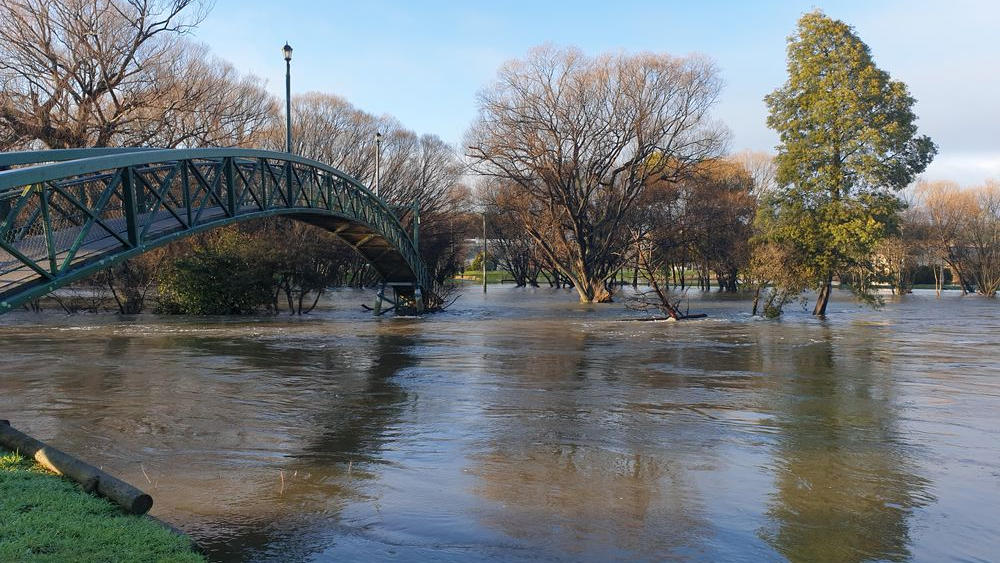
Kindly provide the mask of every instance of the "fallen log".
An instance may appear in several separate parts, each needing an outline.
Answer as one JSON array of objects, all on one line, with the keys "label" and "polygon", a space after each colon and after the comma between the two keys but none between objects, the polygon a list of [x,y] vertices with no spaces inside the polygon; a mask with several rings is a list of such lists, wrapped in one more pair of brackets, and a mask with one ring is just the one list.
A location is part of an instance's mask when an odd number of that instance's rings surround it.
[{"label": "fallen log", "polygon": [[634,321],[641,322],[658,321],[681,320],[688,320],[693,319],[706,318],[708,315],[704,313],[695,313],[697,314],[681,315],[675,318],[667,316],[648,317],[625,319],[620,319],[623,321]]},{"label": "fallen log", "polygon": [[153,502],[149,495],[99,469],[29,436],[11,427],[8,421],[0,419],[0,445],[21,455],[32,458],[44,467],[60,475],[64,475],[80,484],[84,490],[95,493],[106,498],[119,505],[132,514],[141,515],[149,511]]}]

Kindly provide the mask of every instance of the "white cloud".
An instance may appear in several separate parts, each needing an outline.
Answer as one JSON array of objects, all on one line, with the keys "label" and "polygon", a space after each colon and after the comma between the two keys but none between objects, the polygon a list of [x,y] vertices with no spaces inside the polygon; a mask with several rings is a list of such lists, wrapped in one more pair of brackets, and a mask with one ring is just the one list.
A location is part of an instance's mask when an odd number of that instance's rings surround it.
[{"label": "white cloud", "polygon": [[993,178],[1000,179],[1000,152],[995,153],[955,153],[938,155],[921,177],[927,180],[950,180],[955,181],[964,186],[970,186],[982,184],[988,179]]}]

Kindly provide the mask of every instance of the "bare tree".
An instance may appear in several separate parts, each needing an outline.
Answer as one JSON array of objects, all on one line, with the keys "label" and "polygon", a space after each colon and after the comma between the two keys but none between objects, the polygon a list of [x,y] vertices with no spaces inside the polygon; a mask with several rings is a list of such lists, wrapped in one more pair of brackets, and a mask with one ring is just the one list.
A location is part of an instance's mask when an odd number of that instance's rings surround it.
[{"label": "bare tree", "polygon": [[692,164],[721,152],[726,134],[707,114],[722,87],[715,65],[701,56],[678,58],[663,54],[604,55],[591,59],[575,49],[538,48],[532,51],[526,59],[510,61],[501,68],[495,82],[479,94],[480,112],[467,137],[468,152],[478,172],[508,180],[520,187],[522,197],[531,202],[519,217],[542,251],[575,286],[582,302],[611,301],[608,279],[624,264],[631,241],[623,220],[650,180],[674,178]]},{"label": "bare tree", "polygon": [[260,147],[281,128],[279,106],[276,99],[266,90],[261,80],[251,75],[242,77],[228,62],[212,57],[204,46],[187,44],[180,53],[176,63],[179,67],[175,75],[160,77],[161,83],[172,88],[172,98],[185,101],[166,107],[148,108],[153,124],[146,128],[147,136],[140,141],[146,144],[164,147],[192,147],[225,146]]},{"label": "bare tree", "polygon": [[[716,159],[694,168],[687,183],[692,184],[691,197],[687,207],[689,229],[693,253],[703,265],[706,277],[714,270],[720,290],[734,292],[738,290],[739,275],[749,261],[749,240],[756,208],[756,200],[752,195],[756,183],[749,171],[742,164],[726,159]],[[706,278],[704,288],[709,290],[710,280]]]},{"label": "bare tree", "polygon": [[544,259],[538,256],[538,246],[525,229],[516,212],[519,204],[511,198],[517,198],[518,187],[502,180],[491,179],[478,185],[480,198],[488,218],[488,234],[491,257],[496,259],[498,268],[509,273],[517,287],[531,286],[536,288],[544,265]]},{"label": "bare tree", "polygon": [[975,283],[977,292],[988,297],[995,297],[1000,289],[1000,183],[989,181],[985,185],[976,189],[975,194],[978,205],[978,212],[970,219],[966,242],[965,261],[967,265],[966,271],[970,272]]},{"label": "bare tree", "polygon": [[[436,284],[440,287],[462,266],[465,222],[455,219],[466,210],[469,200],[468,190],[462,181],[465,168],[454,149],[433,134],[420,136],[404,127],[391,116],[376,117],[356,108],[341,98],[326,94],[310,93],[293,99],[295,150],[304,156],[329,164],[351,175],[370,186],[375,184],[375,134],[382,133],[379,196],[392,207],[405,227],[412,232],[415,220],[419,219],[419,250]],[[372,273],[355,278],[374,282]],[[360,270],[361,258],[357,256]]]},{"label": "bare tree", "polygon": [[682,179],[675,181],[657,181],[648,186],[631,216],[629,223],[638,235],[636,266],[649,283],[650,290],[637,296],[636,301],[654,306],[673,318],[683,317],[669,293],[670,274],[679,267],[682,290],[685,262],[690,259],[697,263],[701,287],[708,291],[711,287],[710,276],[713,271],[721,290],[737,292],[739,276],[749,262],[749,239],[756,206],[752,196],[753,180],[743,166],[728,159],[719,158],[705,161],[689,169]]},{"label": "bare tree", "polygon": [[[376,118],[354,107],[344,99],[334,95],[313,92],[293,97],[292,102],[294,151],[298,154],[330,165],[367,183],[374,177],[375,149],[375,135],[384,125]],[[275,137],[276,148],[283,147],[284,139]]]},{"label": "bare tree", "polygon": [[197,0],[13,0],[0,5],[0,130],[0,142],[7,148],[41,147],[56,148],[100,146],[186,146],[248,144],[271,125],[277,111],[273,100],[255,77],[239,77],[229,64],[209,58],[205,48],[185,42],[184,35],[204,17],[207,4]]},{"label": "bare tree", "polygon": [[776,186],[777,167],[774,161],[774,155],[760,151],[745,150],[726,157],[730,161],[743,167],[752,179],[754,197],[758,198],[763,194],[773,190]]},{"label": "bare tree", "polygon": [[461,183],[464,167],[453,148],[434,135],[420,136],[404,127],[391,117],[376,117],[356,108],[341,98],[329,94],[309,93],[293,99],[294,135],[297,153],[340,169],[370,186],[374,186],[375,164],[375,134],[382,133],[380,184],[380,197],[403,210],[419,201],[421,215],[427,218],[450,209],[457,202],[455,188]]},{"label": "bare tree", "polygon": [[955,182],[939,181],[937,182],[919,182],[915,191],[916,203],[926,227],[928,258],[932,266],[937,266],[935,273],[937,281],[943,280],[943,268],[946,263],[956,275],[963,292],[971,290],[971,275],[964,260],[967,248],[965,236],[968,231],[970,219],[978,214],[978,204],[972,191],[962,189]]}]

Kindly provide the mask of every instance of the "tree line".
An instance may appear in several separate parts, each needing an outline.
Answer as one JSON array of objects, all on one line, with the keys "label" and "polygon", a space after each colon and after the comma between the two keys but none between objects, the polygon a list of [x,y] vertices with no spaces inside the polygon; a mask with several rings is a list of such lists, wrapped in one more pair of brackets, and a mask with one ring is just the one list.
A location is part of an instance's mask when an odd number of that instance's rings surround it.
[{"label": "tree line", "polygon": [[[906,202],[901,195],[937,153],[935,143],[917,131],[913,99],[905,86],[876,65],[868,48],[852,28],[817,11],[803,15],[788,42],[788,80],[767,97],[768,125],[780,134],[777,154],[728,153],[729,131],[711,115],[724,81],[709,58],[655,53],[586,55],[577,49],[542,46],[500,68],[494,81],[478,93],[479,111],[459,152],[434,135],[417,135],[389,116],[372,116],[333,94],[309,93],[292,98],[293,152],[331,165],[371,185],[375,174],[376,134],[381,135],[380,195],[394,208],[405,227],[412,228],[417,204],[420,218],[420,251],[440,289],[465,265],[469,239],[478,235],[482,212],[488,223],[491,258],[519,284],[573,287],[583,302],[607,302],[622,284],[643,285],[629,303],[682,317],[678,303],[686,288],[751,291],[753,313],[774,316],[809,289],[817,291],[814,314],[824,315],[835,279],[872,304],[881,283],[905,292],[917,277],[930,275],[940,290],[950,272],[964,291],[995,295],[999,284],[997,184],[967,191],[947,183],[920,183]],[[187,38],[209,7],[196,0],[14,0],[0,7],[0,150],[110,146],[240,146],[282,150],[285,133],[280,105],[257,77],[243,75]],[[113,267],[91,281],[91,295],[107,292],[123,313],[148,309],[187,313],[309,312],[328,286],[374,284],[377,274],[333,234],[290,220],[267,219],[193,237]],[[89,306],[83,296],[71,308]]]},{"label": "tree line", "polygon": [[933,159],[938,147],[916,129],[915,101],[905,85],[877,66],[868,47],[850,26],[816,11],[803,15],[788,42],[788,81],[765,98],[769,126],[779,134],[778,154],[726,154],[727,131],[709,113],[722,85],[716,68],[705,58],[648,54],[587,57],[576,50],[544,47],[502,67],[495,82],[480,93],[480,114],[465,140],[473,167],[486,177],[481,203],[492,221],[498,262],[522,286],[563,279],[576,288],[582,301],[609,301],[628,273],[636,286],[640,275],[649,288],[631,299],[638,307],[656,307],[675,319],[681,317],[679,290],[691,285],[753,292],[752,314],[780,316],[784,305],[815,290],[814,315],[825,315],[835,279],[867,303],[879,304],[878,286],[907,292],[918,273],[931,274],[940,290],[948,267],[963,290],[994,297],[1000,272],[996,183],[965,191],[952,184],[919,184],[913,193],[905,191]]},{"label": "tree line", "polygon": [[975,293],[994,298],[1000,288],[1000,185],[994,180],[989,180],[982,185],[964,189],[951,181],[917,182],[908,207],[901,215],[898,231],[880,243],[875,269],[898,292],[907,292],[917,280],[933,283],[939,295],[946,282],[954,282],[963,293]]}]

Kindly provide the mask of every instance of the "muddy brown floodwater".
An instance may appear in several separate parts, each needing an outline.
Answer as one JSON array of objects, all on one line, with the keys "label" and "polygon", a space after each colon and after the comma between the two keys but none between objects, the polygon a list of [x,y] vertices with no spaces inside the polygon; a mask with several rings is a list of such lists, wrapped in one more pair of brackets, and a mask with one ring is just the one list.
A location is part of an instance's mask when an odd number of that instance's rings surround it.
[{"label": "muddy brown floodwater", "polygon": [[14,313],[0,317],[0,417],[145,489],[156,499],[152,513],[188,532],[218,561],[362,560],[495,561],[722,560],[736,561],[989,560],[1000,555],[1000,302],[924,292],[889,300],[882,311],[870,311],[839,295],[824,322],[794,307],[780,322],[751,319],[747,301],[692,294],[691,310],[708,312],[709,318],[680,323],[620,321],[633,316],[621,304],[581,306],[570,291],[491,288],[486,298],[473,285],[448,312],[419,319],[373,318],[358,307],[370,294],[343,290],[330,295],[330,308],[304,318],[210,319]]}]

